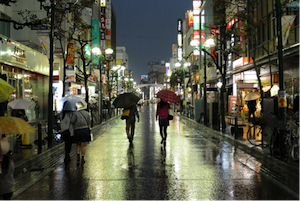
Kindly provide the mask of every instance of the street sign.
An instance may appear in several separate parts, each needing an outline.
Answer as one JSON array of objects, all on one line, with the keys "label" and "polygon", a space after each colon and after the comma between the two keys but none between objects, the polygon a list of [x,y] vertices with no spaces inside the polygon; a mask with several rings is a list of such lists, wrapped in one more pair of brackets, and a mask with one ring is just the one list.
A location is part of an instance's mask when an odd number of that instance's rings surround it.
[{"label": "street sign", "polygon": [[31,28],[31,30],[50,30],[50,26],[48,25],[32,25]]},{"label": "street sign", "polygon": [[284,3],[284,7],[287,8],[299,8],[299,1],[291,1],[293,2],[288,2]]}]

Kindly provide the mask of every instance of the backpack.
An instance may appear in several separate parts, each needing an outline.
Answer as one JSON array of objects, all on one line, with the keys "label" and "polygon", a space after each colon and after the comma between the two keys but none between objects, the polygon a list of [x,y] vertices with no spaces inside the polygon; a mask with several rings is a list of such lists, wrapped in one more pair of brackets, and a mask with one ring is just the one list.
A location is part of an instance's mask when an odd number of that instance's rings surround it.
[{"label": "backpack", "polygon": [[122,120],[130,118],[129,117],[130,109],[124,109],[122,114],[121,117]]}]

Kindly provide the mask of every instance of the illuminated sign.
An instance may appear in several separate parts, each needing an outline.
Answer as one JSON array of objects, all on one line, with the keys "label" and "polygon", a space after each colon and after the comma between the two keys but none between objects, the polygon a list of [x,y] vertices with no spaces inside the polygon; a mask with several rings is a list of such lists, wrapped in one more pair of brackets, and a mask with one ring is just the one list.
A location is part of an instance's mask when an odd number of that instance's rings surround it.
[{"label": "illuminated sign", "polygon": [[177,27],[178,32],[180,32],[181,34],[182,30],[182,20],[180,19],[178,19],[178,29]]},{"label": "illuminated sign", "polygon": [[189,11],[188,14],[188,28],[192,27],[193,25],[193,12]]},{"label": "illuminated sign", "polygon": [[105,7],[106,5],[106,0],[100,0],[101,7]]},{"label": "illuminated sign", "polygon": [[178,40],[178,46],[181,47],[182,47],[182,42],[183,38],[182,40],[182,34],[178,34],[177,38]]}]

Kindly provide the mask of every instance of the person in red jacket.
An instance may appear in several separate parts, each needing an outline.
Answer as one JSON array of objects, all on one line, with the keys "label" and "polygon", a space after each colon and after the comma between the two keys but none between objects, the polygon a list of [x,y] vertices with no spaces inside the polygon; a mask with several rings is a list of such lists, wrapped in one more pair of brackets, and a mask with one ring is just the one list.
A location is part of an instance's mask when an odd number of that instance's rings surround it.
[{"label": "person in red jacket", "polygon": [[167,134],[167,128],[169,125],[169,121],[168,116],[169,114],[170,104],[161,99],[159,103],[157,105],[156,116],[156,120],[157,120],[159,116],[159,122],[160,134],[162,138],[161,145],[164,142],[166,142]]}]

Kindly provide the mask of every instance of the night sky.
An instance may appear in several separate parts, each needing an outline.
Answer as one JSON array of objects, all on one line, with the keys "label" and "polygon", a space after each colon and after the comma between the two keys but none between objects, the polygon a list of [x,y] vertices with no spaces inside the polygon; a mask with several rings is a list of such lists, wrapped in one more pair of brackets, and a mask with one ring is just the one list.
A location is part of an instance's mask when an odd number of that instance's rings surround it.
[{"label": "night sky", "polygon": [[172,44],[177,44],[177,19],[184,19],[184,13],[188,10],[192,10],[193,6],[193,0],[111,0],[115,11],[117,31],[117,46],[125,46],[129,59],[129,69],[133,71],[133,75],[136,82],[139,83],[142,74],[148,74],[148,62],[165,60],[163,61],[167,62],[170,60],[172,53]]}]

